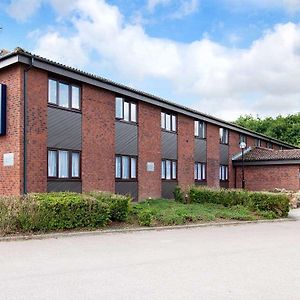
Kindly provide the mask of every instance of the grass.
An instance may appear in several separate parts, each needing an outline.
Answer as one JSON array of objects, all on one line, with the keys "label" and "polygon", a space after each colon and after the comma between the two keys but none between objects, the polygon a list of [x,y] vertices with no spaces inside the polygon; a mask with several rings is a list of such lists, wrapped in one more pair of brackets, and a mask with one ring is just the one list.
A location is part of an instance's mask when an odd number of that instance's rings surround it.
[{"label": "grass", "polygon": [[225,207],[219,204],[206,203],[202,204],[185,204],[173,201],[161,199],[151,200],[135,204],[132,209],[129,220],[129,222],[137,222],[141,225],[147,226],[168,225],[177,225],[191,223],[195,223],[228,220],[234,220],[247,221],[265,219],[269,219],[273,217],[273,215],[266,212],[254,212],[244,206],[239,206]]}]

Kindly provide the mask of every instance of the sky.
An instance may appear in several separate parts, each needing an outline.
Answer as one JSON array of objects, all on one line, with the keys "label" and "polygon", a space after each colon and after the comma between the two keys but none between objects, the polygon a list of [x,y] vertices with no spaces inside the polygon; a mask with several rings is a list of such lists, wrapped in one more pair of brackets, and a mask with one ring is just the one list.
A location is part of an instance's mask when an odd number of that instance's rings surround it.
[{"label": "sky", "polygon": [[231,121],[246,113],[261,117],[292,114],[300,111],[300,0],[114,0],[0,0],[0,48],[12,50],[18,46],[38,55],[90,72],[215,116]]}]

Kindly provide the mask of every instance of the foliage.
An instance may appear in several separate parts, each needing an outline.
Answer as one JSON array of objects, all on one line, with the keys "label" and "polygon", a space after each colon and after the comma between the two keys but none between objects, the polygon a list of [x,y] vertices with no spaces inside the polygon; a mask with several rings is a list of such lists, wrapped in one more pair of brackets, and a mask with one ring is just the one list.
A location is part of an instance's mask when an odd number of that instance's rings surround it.
[{"label": "foliage", "polygon": [[280,140],[300,147],[300,113],[292,114],[285,117],[280,115],[275,118],[267,117],[266,118],[254,117],[252,115],[248,115],[240,116],[234,123],[236,124],[257,132]]},{"label": "foliage", "polygon": [[138,219],[139,225],[144,226],[151,226],[153,218],[153,215],[151,210],[149,209],[142,209],[144,210],[140,210],[138,214]]},{"label": "foliage", "polygon": [[173,193],[174,194],[174,198],[176,202],[179,202],[184,203],[185,201],[184,197],[184,193],[183,192],[179,186],[176,186],[176,187]]}]

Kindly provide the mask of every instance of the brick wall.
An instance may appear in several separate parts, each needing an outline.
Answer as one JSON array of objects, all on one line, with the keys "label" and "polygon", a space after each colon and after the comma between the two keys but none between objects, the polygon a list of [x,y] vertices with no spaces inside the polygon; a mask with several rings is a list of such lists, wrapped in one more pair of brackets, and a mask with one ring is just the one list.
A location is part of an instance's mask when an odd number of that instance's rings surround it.
[{"label": "brick wall", "polygon": [[100,190],[114,192],[115,188],[115,96],[113,93],[88,85],[83,85],[82,90],[82,187],[83,191]]},{"label": "brick wall", "polygon": [[216,187],[216,188],[220,186],[219,176],[220,154],[220,144],[219,131],[219,127],[211,124],[207,123],[207,185],[210,187]]},{"label": "brick wall", "polygon": [[27,95],[27,192],[47,192],[47,102],[48,94],[47,96],[48,74],[45,72],[34,68],[28,72]]},{"label": "brick wall", "polygon": [[195,141],[194,134],[194,119],[179,114],[178,117],[178,184],[183,188],[188,186],[194,184],[194,145]]},{"label": "brick wall", "polygon": [[232,159],[233,155],[239,154],[241,150],[239,146],[239,133],[234,131],[230,131],[229,136],[229,188],[234,188],[235,182],[235,176],[234,169],[232,165]]},{"label": "brick wall", "polygon": [[[266,190],[273,190],[276,188],[284,188],[290,190],[300,190],[300,182],[299,177],[300,165],[272,165],[270,166],[245,166],[245,183],[246,189],[255,191]],[[242,174],[242,168],[238,166],[237,171],[237,187],[241,188]]]},{"label": "brick wall", "polygon": [[[138,164],[139,165],[138,170],[138,196],[140,200],[150,197],[161,197],[161,138],[160,115],[161,109],[139,101],[138,111],[138,122],[139,126],[138,139],[138,149],[139,153]],[[155,168],[154,172],[147,172],[147,162],[154,162]]]},{"label": "brick wall", "polygon": [[[23,148],[22,144],[23,132],[23,88],[23,69],[19,64],[5,69],[0,70],[0,83],[7,84],[7,134],[0,137],[0,195],[18,195],[22,193],[23,183]],[[14,165],[9,167],[3,167],[3,153],[14,153]]]}]

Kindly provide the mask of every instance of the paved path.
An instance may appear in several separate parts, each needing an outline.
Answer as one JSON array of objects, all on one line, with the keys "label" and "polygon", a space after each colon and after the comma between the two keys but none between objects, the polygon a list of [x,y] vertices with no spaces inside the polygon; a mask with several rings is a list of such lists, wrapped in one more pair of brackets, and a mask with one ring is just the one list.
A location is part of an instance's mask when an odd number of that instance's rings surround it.
[{"label": "paved path", "polygon": [[7,242],[0,242],[0,299],[139,299],[273,299],[300,299],[300,221],[293,222],[253,224],[234,226],[212,227],[166,231],[141,232],[122,234],[107,234],[103,235],[54,239]]}]

